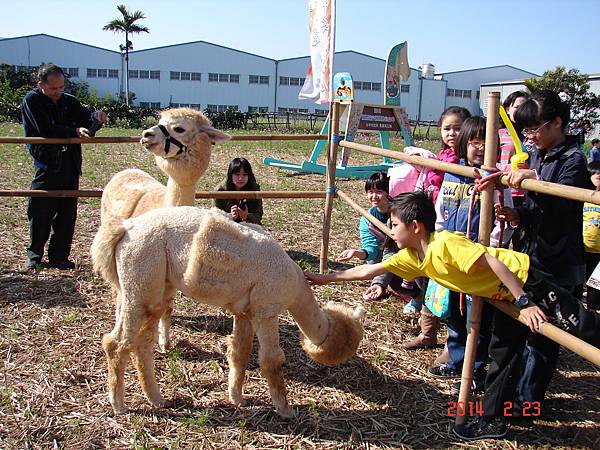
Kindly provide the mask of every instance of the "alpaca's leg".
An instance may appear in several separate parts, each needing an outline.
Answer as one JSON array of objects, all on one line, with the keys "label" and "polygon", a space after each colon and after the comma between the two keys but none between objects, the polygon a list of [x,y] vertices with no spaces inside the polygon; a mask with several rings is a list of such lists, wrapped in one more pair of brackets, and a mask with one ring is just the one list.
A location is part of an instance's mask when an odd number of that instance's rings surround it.
[{"label": "alpaca's leg", "polygon": [[246,367],[252,348],[254,332],[251,321],[245,315],[234,315],[233,333],[227,339],[227,356],[229,367],[229,396],[232,403],[238,406],[243,404],[242,393]]},{"label": "alpaca's leg", "polygon": [[153,353],[157,338],[157,330],[158,316],[145,318],[144,324],[139,331],[138,337],[132,351],[132,359],[137,372],[139,381],[142,389],[147,398],[154,407],[163,407],[166,403],[161,393],[155,378],[154,365],[154,355]]},{"label": "alpaca's leg", "polygon": [[169,282],[165,288],[163,304],[166,309],[160,319],[158,326],[158,351],[165,354],[167,350],[171,348],[170,332],[172,311],[173,313],[174,298],[176,290]]},{"label": "alpaca's leg", "polygon": [[284,417],[293,417],[294,413],[288,404],[286,397],[286,391],[285,384],[282,372],[282,366],[285,361],[285,356],[279,344],[278,317],[273,317],[269,318],[262,318],[254,324],[259,342],[259,362],[261,371],[267,380],[269,387],[273,403],[276,409],[277,413]]},{"label": "alpaca's leg", "polygon": [[129,357],[130,351],[129,346],[122,341],[117,340],[114,336],[117,328],[113,332],[105,334],[102,341],[102,345],[107,358],[108,368],[108,388],[109,400],[115,414],[124,414],[128,411],[124,403],[124,373]]}]

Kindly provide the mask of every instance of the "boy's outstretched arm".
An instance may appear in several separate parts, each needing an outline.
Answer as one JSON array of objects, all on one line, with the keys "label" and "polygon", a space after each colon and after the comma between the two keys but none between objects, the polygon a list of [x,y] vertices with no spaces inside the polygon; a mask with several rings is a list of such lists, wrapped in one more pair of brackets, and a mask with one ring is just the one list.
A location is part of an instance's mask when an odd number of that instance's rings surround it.
[{"label": "boy's outstretched arm", "polygon": [[[505,264],[496,258],[486,253],[485,253],[477,260],[477,265],[481,267],[486,267],[490,268],[508,289],[515,298],[525,293],[514,274],[509,270]],[[538,306],[534,305],[522,309],[521,314],[525,319],[528,325],[533,332],[537,332],[542,323],[548,321],[547,317]]]},{"label": "boy's outstretched arm", "polygon": [[310,285],[322,285],[338,281],[344,281],[365,280],[373,278],[375,276],[380,275],[386,272],[382,262],[377,264],[363,264],[344,271],[321,274],[305,272],[304,273],[306,279]]}]

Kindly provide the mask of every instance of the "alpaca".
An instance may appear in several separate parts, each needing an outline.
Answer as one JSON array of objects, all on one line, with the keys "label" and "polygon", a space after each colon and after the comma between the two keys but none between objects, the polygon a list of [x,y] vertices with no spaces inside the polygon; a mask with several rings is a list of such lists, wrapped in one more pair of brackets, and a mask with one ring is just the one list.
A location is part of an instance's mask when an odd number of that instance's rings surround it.
[{"label": "alpaca", "polygon": [[[157,166],[169,176],[166,187],[145,172],[137,169],[126,169],[114,175],[104,189],[101,202],[101,222],[113,217],[127,218],[135,217],[153,209],[170,206],[194,205],[197,182],[209,165],[212,144],[225,142],[230,139],[229,135],[213,128],[209,120],[202,112],[188,108],[175,108],[161,112],[159,124],[143,131],[140,142],[146,150],[154,154]],[[164,352],[170,347],[169,330],[171,321],[172,301],[171,307],[166,310],[159,323],[159,349]],[[119,313],[119,299],[114,295],[117,316]]]},{"label": "alpaca", "polygon": [[229,365],[228,390],[230,401],[238,406],[243,404],[242,389],[246,365],[252,349],[253,336],[256,332],[259,343],[259,362],[262,374],[267,380],[274,407],[284,417],[293,417],[293,410],[289,407],[281,368],[285,357],[279,345],[278,317],[287,310],[291,313],[302,333],[302,346],[312,359],[327,366],[344,363],[355,354],[363,334],[361,321],[366,311],[360,306],[355,310],[332,302],[321,309],[316,301],[300,267],[294,263],[276,241],[256,227],[237,224],[216,208],[206,209],[183,206],[150,211],[142,216],[124,221],[118,218],[103,222],[93,241],[91,252],[94,268],[121,295],[121,311],[111,332],[104,335],[102,343],[108,362],[108,389],[110,402],[115,414],[125,413],[124,396],[124,371],[131,354],[143,392],[154,407],[163,407],[165,403],[155,379],[153,350],[156,340],[156,324],[165,311],[176,290],[200,302],[224,308],[234,315],[233,333],[227,339],[227,357]]}]

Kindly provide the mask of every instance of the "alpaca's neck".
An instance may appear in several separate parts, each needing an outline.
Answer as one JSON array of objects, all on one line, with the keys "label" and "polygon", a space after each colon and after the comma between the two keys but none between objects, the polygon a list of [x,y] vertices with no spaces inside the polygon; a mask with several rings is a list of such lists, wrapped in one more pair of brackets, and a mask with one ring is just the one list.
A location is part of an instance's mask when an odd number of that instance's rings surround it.
[{"label": "alpaca's neck", "polygon": [[190,206],[194,205],[196,184],[186,185],[181,185],[169,177],[167,184],[167,190],[165,200],[165,206]]},{"label": "alpaca's neck", "polygon": [[319,345],[323,343],[328,335],[330,325],[326,315],[320,308],[314,297],[310,287],[306,286],[303,291],[299,294],[298,299],[294,304],[289,307],[289,311],[298,325],[303,334],[315,345]]}]

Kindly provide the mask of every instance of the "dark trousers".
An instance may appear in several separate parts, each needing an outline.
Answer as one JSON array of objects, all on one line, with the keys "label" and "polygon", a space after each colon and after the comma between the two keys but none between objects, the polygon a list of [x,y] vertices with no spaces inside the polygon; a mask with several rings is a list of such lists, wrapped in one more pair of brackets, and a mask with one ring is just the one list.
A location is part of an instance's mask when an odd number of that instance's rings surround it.
[{"label": "dark trousers", "polygon": [[[486,379],[486,389],[483,399],[483,409],[486,416],[503,416],[506,407],[510,411],[515,401],[516,390],[519,377],[523,351],[528,338],[531,334],[529,328],[500,312],[495,312],[492,337],[489,349],[490,357],[492,361]],[[600,315],[593,311],[586,309],[581,302],[566,290],[554,284],[548,276],[531,268],[529,278],[524,288],[527,292],[532,294],[533,300],[546,314],[555,325],[589,343],[600,348]]]},{"label": "dark trousers", "polygon": [[[446,320],[448,332],[447,344],[448,350],[451,360],[447,365],[457,370],[461,370],[464,361],[466,342],[468,334],[469,320],[472,301],[465,299],[465,313],[461,315],[460,306],[460,294],[451,290],[450,299],[451,311],[450,315]],[[488,349],[491,337],[492,320],[494,313],[494,307],[484,302],[482,312],[479,338],[477,343],[474,367],[474,373],[475,377],[485,377],[485,367],[488,361]]]},{"label": "dark trousers", "polygon": [[[27,251],[27,256],[30,261],[41,262],[43,257],[45,244],[50,240],[48,247],[48,259],[52,262],[57,262],[67,260],[70,253],[74,232],[77,214],[77,198],[59,198],[33,197],[29,200],[27,211],[29,223],[29,232],[30,242]],[[78,171],[73,168],[66,157],[60,171],[51,171],[41,168],[37,168],[35,176],[31,184],[31,190],[78,190],[79,182]]]}]

